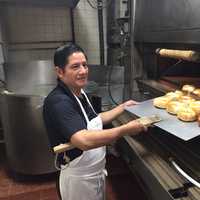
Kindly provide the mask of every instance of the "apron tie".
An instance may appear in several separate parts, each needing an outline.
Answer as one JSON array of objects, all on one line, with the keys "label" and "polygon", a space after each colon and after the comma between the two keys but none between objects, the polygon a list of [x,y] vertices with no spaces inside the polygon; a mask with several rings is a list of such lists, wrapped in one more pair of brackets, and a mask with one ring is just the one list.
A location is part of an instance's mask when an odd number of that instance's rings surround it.
[{"label": "apron tie", "polygon": [[58,161],[58,157],[59,153],[57,153],[55,154],[54,165],[56,169],[60,171],[60,170],[64,170],[65,169],[69,166],[70,160],[70,159],[66,154],[66,152],[64,152],[63,159],[64,160],[66,164],[64,165],[61,164],[60,167],[57,162]]}]

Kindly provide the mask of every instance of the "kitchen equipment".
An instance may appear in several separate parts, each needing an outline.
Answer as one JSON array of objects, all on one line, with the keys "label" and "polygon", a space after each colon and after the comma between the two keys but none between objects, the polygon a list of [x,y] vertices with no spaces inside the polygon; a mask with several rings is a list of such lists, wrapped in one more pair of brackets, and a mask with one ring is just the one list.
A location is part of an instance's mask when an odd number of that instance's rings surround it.
[{"label": "kitchen equipment", "polygon": [[52,61],[48,60],[38,60],[36,61],[13,63],[8,63],[5,65],[6,89],[8,90],[2,91],[1,98],[1,115],[7,158],[11,170],[23,174],[33,174],[31,175],[51,173],[57,171],[54,167],[54,156],[51,150],[43,121],[42,113],[43,103],[44,99],[48,94],[56,85],[56,76],[54,70]]},{"label": "kitchen equipment", "polygon": [[[195,51],[199,56],[200,48],[200,39],[199,34],[200,28],[199,19],[200,15],[199,11],[200,5],[200,1],[193,0],[185,1],[149,0],[148,2],[144,0],[136,1],[130,1],[132,4],[130,15],[132,28],[130,33],[131,41],[129,52],[131,52],[131,62],[132,72],[130,82],[133,84],[131,90],[133,99],[141,99],[142,102],[165,94],[170,91],[181,89],[184,84],[192,84],[197,87],[200,87],[200,69],[199,64],[192,59]],[[178,199],[200,199],[199,189],[193,185],[200,181],[200,136],[185,140],[173,134],[167,129],[184,122],[178,121],[173,125],[166,122],[167,120],[161,116],[163,120],[159,122],[142,137],[135,137],[122,142],[120,148],[125,159],[132,169],[142,177],[142,185],[145,185],[144,191],[148,190],[149,198],[156,200],[163,199],[167,200]],[[187,179],[174,170],[181,168],[185,173],[197,181],[189,182],[193,179]],[[184,126],[176,126],[177,132],[185,134]],[[148,107],[143,107],[143,117],[148,111]],[[159,124],[166,125],[166,130],[158,126]],[[141,149],[141,155],[137,154],[137,149]],[[172,179],[167,179],[167,174],[171,175]],[[158,49],[164,49],[165,51],[159,53]],[[179,182],[179,184],[175,184],[171,181],[174,177],[174,182]],[[191,135],[194,129],[188,129]],[[144,151],[145,147],[149,147],[147,151]],[[165,164],[169,170],[166,170]],[[152,148],[154,153],[151,154]]]},{"label": "kitchen equipment", "polygon": [[54,156],[49,144],[47,134],[44,125],[42,117],[42,111],[43,103],[45,96],[31,95],[24,95],[13,93],[9,93],[1,95],[2,107],[2,120],[6,150],[7,159],[10,167],[15,172],[23,174],[29,174],[33,175],[51,173],[57,171],[54,167]]}]

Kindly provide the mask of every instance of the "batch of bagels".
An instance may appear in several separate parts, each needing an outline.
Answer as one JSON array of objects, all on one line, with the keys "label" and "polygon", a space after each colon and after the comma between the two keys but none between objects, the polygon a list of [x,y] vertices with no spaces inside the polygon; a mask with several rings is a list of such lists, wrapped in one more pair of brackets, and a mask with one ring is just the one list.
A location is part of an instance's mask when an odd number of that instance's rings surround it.
[{"label": "batch of bagels", "polygon": [[169,92],[167,93],[163,96],[158,97],[153,100],[153,105],[157,108],[166,109],[166,110],[169,114],[176,115],[178,119],[179,119],[186,122],[198,121],[199,127],[200,125],[200,88],[196,88],[192,85],[183,85],[182,89],[181,90],[177,90],[173,92]]}]

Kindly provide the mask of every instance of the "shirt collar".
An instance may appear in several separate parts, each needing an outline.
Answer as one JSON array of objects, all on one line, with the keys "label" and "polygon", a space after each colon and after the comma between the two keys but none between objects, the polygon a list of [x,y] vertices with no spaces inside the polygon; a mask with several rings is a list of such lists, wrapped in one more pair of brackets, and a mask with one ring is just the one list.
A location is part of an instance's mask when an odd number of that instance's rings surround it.
[{"label": "shirt collar", "polygon": [[73,98],[74,98],[74,96],[70,89],[69,88],[64,82],[59,79],[57,79],[58,83],[58,86],[62,88],[66,94]]}]

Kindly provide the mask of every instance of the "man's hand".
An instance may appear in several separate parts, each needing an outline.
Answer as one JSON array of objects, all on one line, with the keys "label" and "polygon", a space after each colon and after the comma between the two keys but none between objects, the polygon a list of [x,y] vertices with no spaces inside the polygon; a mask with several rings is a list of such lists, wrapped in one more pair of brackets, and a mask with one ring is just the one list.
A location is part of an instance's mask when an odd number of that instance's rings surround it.
[{"label": "man's hand", "polygon": [[139,104],[139,103],[133,100],[129,100],[125,102],[124,101],[123,106],[126,107],[127,106],[131,106]]},{"label": "man's hand", "polygon": [[127,131],[128,134],[132,135],[136,135],[144,131],[146,132],[148,128],[148,127],[144,125],[137,120],[133,120],[129,122],[124,126],[127,126],[128,130]]}]

